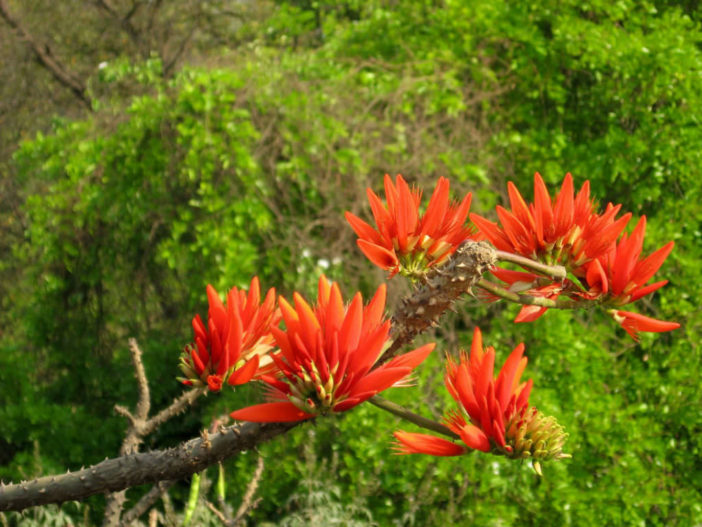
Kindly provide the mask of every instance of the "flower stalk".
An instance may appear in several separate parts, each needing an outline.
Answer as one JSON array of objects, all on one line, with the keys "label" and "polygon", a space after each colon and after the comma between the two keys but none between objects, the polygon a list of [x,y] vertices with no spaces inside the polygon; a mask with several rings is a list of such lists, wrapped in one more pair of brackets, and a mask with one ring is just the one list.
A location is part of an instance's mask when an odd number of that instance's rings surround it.
[{"label": "flower stalk", "polygon": [[422,428],[439,433],[452,439],[459,439],[459,436],[447,427],[437,422],[414,413],[402,406],[377,395],[369,399],[370,403],[379,408],[414,424]]},{"label": "flower stalk", "polygon": [[561,297],[554,299],[534,296],[507,290],[492,282],[483,278],[478,281],[477,286],[501,299],[520,304],[549,308],[566,309],[574,309],[586,307],[592,307],[592,305],[580,303],[566,297]]},{"label": "flower stalk", "polygon": [[562,281],[566,279],[567,275],[567,269],[561,265],[550,265],[516,254],[501,250],[496,250],[496,256],[498,261],[513,263],[522,267],[549,277],[556,281]]}]

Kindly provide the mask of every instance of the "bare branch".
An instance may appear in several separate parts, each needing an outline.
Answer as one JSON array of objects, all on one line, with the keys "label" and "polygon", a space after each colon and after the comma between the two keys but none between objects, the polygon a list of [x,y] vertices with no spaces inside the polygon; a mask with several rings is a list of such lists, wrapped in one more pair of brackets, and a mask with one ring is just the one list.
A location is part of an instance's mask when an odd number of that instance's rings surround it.
[{"label": "bare branch", "polygon": [[188,33],[186,37],[182,39],[177,49],[169,60],[164,63],[163,70],[163,74],[165,77],[169,77],[178,61],[185,51],[189,43],[197,30],[197,26],[193,26]]},{"label": "bare branch", "polygon": [[180,413],[193,404],[199,397],[205,393],[206,388],[195,388],[184,392],[167,407],[151,418],[143,424],[142,433],[145,436],[156,430],[159,426]]},{"label": "bare branch", "polygon": [[230,522],[222,511],[221,511],[213,504],[209,501],[205,499],[205,504],[216,516],[222,524],[228,527],[230,524]]},{"label": "bare branch", "polygon": [[45,477],[10,485],[0,484],[0,511],[11,510],[20,510],[33,506],[83,499],[96,493],[115,492],[139,485],[170,480],[179,480],[244,451],[249,450],[277,436],[284,434],[301,423],[247,423],[228,427],[216,434],[209,436],[207,442],[202,438],[195,438],[174,448],[144,453],[137,453],[106,460],[91,467],[62,475]]},{"label": "bare branch", "polygon": [[218,496],[218,500],[219,508],[206,499],[205,502],[206,506],[215,514],[222,524],[228,527],[239,527],[251,510],[256,508],[261,498],[254,500],[254,497],[262,476],[264,467],[264,462],[263,458],[260,454],[257,461],[257,466],[251,480],[249,482],[241,503],[234,518],[231,515],[231,509],[224,501],[223,496]]},{"label": "bare branch", "polygon": [[[118,458],[106,460],[87,469],[58,476],[47,476],[31,482],[0,486],[0,510],[20,510],[32,506],[85,498],[93,494],[120,491],[136,485],[181,479],[241,452],[252,448],[272,438],[287,432],[300,423],[246,423],[223,429],[221,432],[193,439],[175,448],[147,453],[128,453]],[[488,244],[466,241],[445,265],[430,271],[425,284],[404,300],[393,320],[393,343],[381,359],[386,361],[403,346],[411,342],[415,336],[428,328],[463,294],[467,292],[496,261],[495,249]],[[172,405],[150,420],[144,421],[132,415],[138,425],[132,429],[139,439],[196,399],[203,391],[192,390],[174,401]],[[243,505],[251,502],[245,498]]]},{"label": "bare branch", "polygon": [[108,13],[112,17],[137,45],[141,42],[141,38],[140,34],[131,22],[131,19],[138,9],[140,3],[135,3],[127,14],[123,17],[114,7],[109,4],[107,0],[95,0],[94,3],[101,9]]},{"label": "bare branch", "polygon": [[22,38],[28,43],[34,53],[37,60],[43,67],[47,69],[56,80],[63,85],[71,90],[78,99],[85,105],[87,109],[92,111],[92,107],[91,100],[87,94],[85,85],[82,80],[71,73],[67,69],[59,60],[54,57],[52,52],[48,45],[39,43],[11,13],[6,0],[0,0],[0,17],[4,19],[9,26],[17,31]]}]

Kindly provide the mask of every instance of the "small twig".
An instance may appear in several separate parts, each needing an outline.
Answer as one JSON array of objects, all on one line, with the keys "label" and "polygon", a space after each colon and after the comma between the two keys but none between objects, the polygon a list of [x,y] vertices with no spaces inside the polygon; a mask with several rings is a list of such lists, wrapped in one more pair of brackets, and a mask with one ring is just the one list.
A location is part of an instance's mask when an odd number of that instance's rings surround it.
[{"label": "small twig", "polygon": [[169,77],[174,67],[180,58],[186,50],[187,47],[194,35],[197,29],[197,26],[193,26],[190,30],[185,38],[182,39],[174,54],[169,60],[165,61],[165,55],[164,58],[164,64],[162,69],[164,77]]},{"label": "small twig", "polygon": [[177,398],[166,408],[162,410],[143,424],[143,435],[148,435],[164,423],[173,417],[182,412],[188,407],[192,405],[198,398],[206,392],[207,388],[193,388],[183,393]]},{"label": "small twig", "polygon": [[162,481],[153,486],[132,508],[122,515],[120,527],[128,527],[143,514],[169,489],[177,482],[175,481]]},{"label": "small twig", "polygon": [[149,515],[149,527],[157,527],[161,516],[158,510],[156,509],[152,509]]},{"label": "small twig", "polygon": [[454,439],[459,439],[459,436],[443,425],[437,422],[414,413],[399,405],[377,395],[369,399],[370,403],[403,419],[412,422],[418,426],[441,434]]},{"label": "small twig", "polygon": [[496,250],[495,252],[498,260],[512,263],[550,277],[558,281],[563,281],[567,276],[567,271],[565,267],[560,265],[554,266],[541,263],[528,258],[504,251]]},{"label": "small twig", "polygon": [[116,21],[135,43],[139,44],[140,38],[139,33],[133,25],[130,20],[136,10],[136,6],[132,8],[132,11],[123,17],[122,17],[118,11],[105,0],[95,0],[94,3],[100,8],[106,12]]},{"label": "small twig", "polygon": [[260,482],[264,467],[264,462],[263,457],[259,455],[257,462],[257,466],[252,478],[248,484],[240,506],[237,511],[236,515],[232,517],[229,506],[225,503],[223,495],[217,495],[219,508],[209,501],[204,499],[206,505],[226,527],[238,527],[250,511],[259,505],[260,498],[255,500],[253,498]]},{"label": "small twig", "polygon": [[150,410],[150,393],[147,379],[142,359],[142,352],[135,338],[130,338],[128,342],[133,364],[135,369],[139,396],[136,408],[136,418],[140,420],[146,420]]},{"label": "small twig", "polygon": [[227,518],[222,511],[221,511],[213,504],[209,500],[205,500],[205,504],[215,515],[220,521],[224,525],[228,527],[230,525],[230,521]]},{"label": "small twig", "polygon": [[115,413],[127,419],[132,427],[137,426],[137,420],[135,416],[125,407],[120,405],[115,405],[114,408]]},{"label": "small twig", "polygon": [[253,499],[260,482],[264,468],[264,458],[259,454],[255,471],[253,476],[247,486],[247,489],[241,503],[231,524],[234,527],[238,525],[246,516],[249,512],[257,506],[259,500],[254,501]]}]

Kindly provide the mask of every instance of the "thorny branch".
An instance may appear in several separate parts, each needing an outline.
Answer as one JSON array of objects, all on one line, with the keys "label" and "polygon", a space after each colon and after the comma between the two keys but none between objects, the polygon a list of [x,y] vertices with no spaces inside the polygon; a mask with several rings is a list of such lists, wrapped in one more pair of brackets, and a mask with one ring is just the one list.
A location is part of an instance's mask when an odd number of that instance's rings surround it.
[{"label": "thorny branch", "polygon": [[246,516],[249,512],[257,506],[259,500],[253,500],[262,476],[264,468],[264,462],[263,457],[259,455],[256,468],[253,476],[247,487],[247,489],[240,505],[232,522],[232,526],[237,526]]},{"label": "thorny branch", "polygon": [[97,493],[113,492],[144,484],[183,479],[210,466],[263,443],[294,428],[300,423],[268,423],[262,424],[249,422],[228,427],[206,439],[199,437],[188,441],[177,447],[164,450],[131,454],[106,460],[91,467],[62,475],[48,476],[11,485],[0,485],[0,511],[11,510],[20,510],[33,506],[82,499]]},{"label": "thorny branch", "polygon": [[393,319],[392,337],[393,343],[379,360],[385,362],[394,356],[420,333],[437,324],[440,317],[462,294],[469,292],[485,272],[495,264],[497,258],[495,249],[487,243],[466,240],[456,251],[445,265],[430,270],[423,285],[403,300]]}]

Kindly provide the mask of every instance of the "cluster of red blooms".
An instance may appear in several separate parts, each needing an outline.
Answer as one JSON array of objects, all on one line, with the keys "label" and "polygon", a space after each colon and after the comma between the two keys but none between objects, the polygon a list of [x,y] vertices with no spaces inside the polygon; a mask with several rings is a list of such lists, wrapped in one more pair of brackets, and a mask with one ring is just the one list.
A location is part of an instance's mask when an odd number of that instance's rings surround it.
[{"label": "cluster of red blooms", "polygon": [[[419,217],[420,191],[411,190],[399,174],[394,187],[389,176],[385,177],[386,207],[369,188],[368,192],[376,227],[372,227],[349,212],[345,216],[358,236],[358,245],[370,260],[393,275],[399,273],[419,277],[430,267],[444,260],[466,239],[487,240],[499,250],[526,257],[545,264],[564,266],[573,278],[557,282],[544,275],[496,268],[492,273],[508,286],[507,291],[554,300],[563,295],[580,305],[594,302],[611,308],[607,311],[635,339],[639,331],[656,332],[669,331],[679,327],[678,323],[662,321],[618,309],[666,285],[666,280],[647,284],[675,246],[672,241],[648,256],[642,257],[646,220],[644,215],[630,236],[623,232],[631,217],[630,212],[617,218],[622,206],[608,204],[603,212],[598,212],[587,180],[576,195],[571,175],[567,173],[559,193],[552,199],[539,173],[534,176],[534,203],[527,204],[515,186],[508,182],[511,211],[497,205],[498,224],[475,214],[469,214],[477,229],[477,233],[464,225],[471,200],[470,193],[457,205],[449,205],[449,182],[440,178],[423,216]],[[530,304],[524,306],[517,317],[516,322],[534,321],[549,308]]]},{"label": "cluster of red blooms", "polygon": [[[467,239],[490,241],[498,250],[567,269],[570,278],[558,281],[533,271],[492,270],[493,275],[509,287],[503,291],[554,301],[564,296],[574,306],[593,302],[611,307],[610,314],[635,338],[638,331],[669,331],[680,326],[676,323],[660,321],[617,309],[661,288],[667,281],[648,283],[673,248],[673,241],[648,256],[641,257],[646,221],[643,216],[630,235],[622,233],[632,215],[618,216],[621,206],[609,204],[601,214],[590,197],[588,181],[575,195],[571,175],[567,175],[559,193],[552,200],[540,176],[536,174],[534,203],[527,204],[512,183],[508,186],[511,210],[497,207],[498,224],[471,213],[477,231],[466,226],[471,200],[470,193],[457,203],[449,202],[449,181],[440,177],[424,213],[420,215],[421,191],[410,188],[402,177],[385,177],[386,205],[369,188],[368,193],[376,228],[350,213],[345,216],[358,236],[358,246],[371,261],[393,275],[400,274],[421,281],[431,267],[441,265]],[[224,304],[212,286],[207,287],[209,306],[207,325],[198,315],[193,319],[194,343],[186,347],[180,360],[184,383],[217,391],[225,384],[238,385],[257,379],[268,386],[268,402],[231,412],[234,419],[258,422],[297,421],[350,409],[403,380],[430,354],[435,344],[428,344],[383,363],[378,363],[391,342],[389,320],[385,318],[386,287],[382,284],[366,306],[359,292],[345,305],[338,286],[321,276],[316,304],[312,305],[296,292],[291,303],[281,296],[276,305],[274,288],[269,290],[262,301],[257,277],[253,279],[248,292],[232,288]],[[462,441],[463,445],[433,436],[399,431],[395,433],[400,453],[458,455],[473,449],[519,459],[531,458],[538,473],[540,460],[569,457],[561,452],[566,435],[553,418],[545,416],[527,404],[532,382],[519,382],[527,361],[522,343],[509,355],[497,378],[493,378],[495,349],[483,347],[480,330],[476,328],[470,355],[462,353],[458,362],[448,358],[445,385],[459,407],[443,418],[449,431]],[[536,320],[550,305],[525,305],[516,321]]]},{"label": "cluster of red blooms", "polygon": [[[211,286],[207,288],[210,307],[207,327],[197,315],[193,320],[196,344],[187,346],[181,358],[181,369],[186,375],[181,381],[189,385],[208,386],[211,391],[219,391],[224,383],[239,385],[254,379],[268,383],[270,402],[232,412],[235,419],[259,422],[281,422],[303,420],[322,414],[346,411],[404,379],[433,350],[434,344],[428,344],[374,367],[389,344],[390,322],[384,316],[386,293],[385,285],[381,285],[370,302],[364,306],[361,294],[357,293],[348,306],[344,304],[338,285],[321,276],[317,304],[313,309],[298,292],[294,294],[294,307],[283,298],[279,298],[279,308],[275,307],[274,290],[270,289],[261,305],[258,280],[254,277],[248,294],[235,288],[230,291],[225,307]],[[282,330],[278,326],[282,316],[286,329]]]}]

